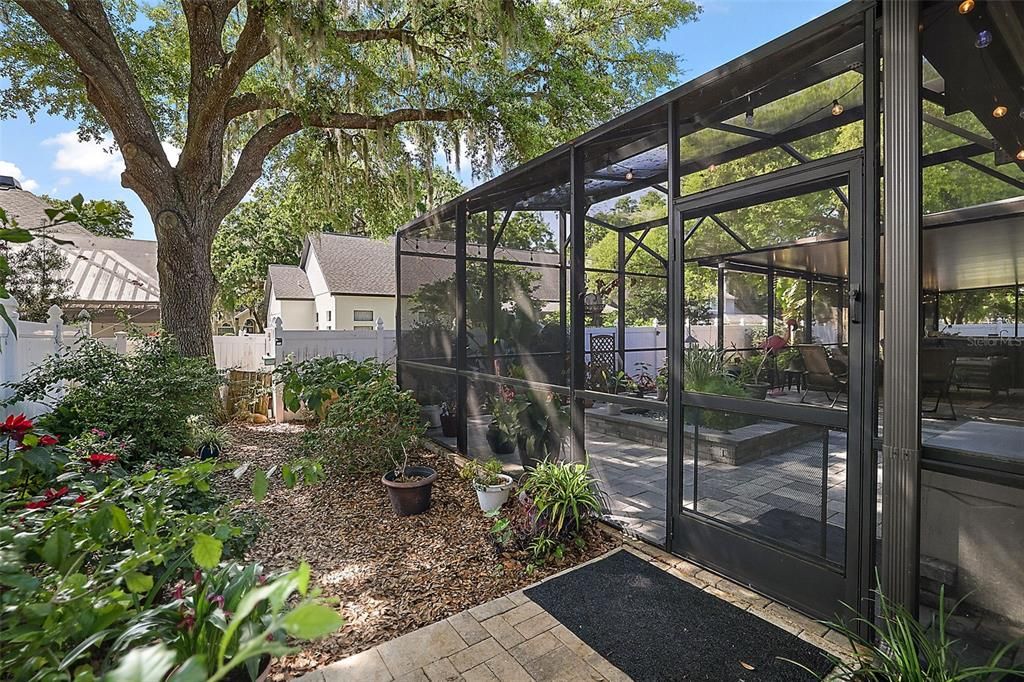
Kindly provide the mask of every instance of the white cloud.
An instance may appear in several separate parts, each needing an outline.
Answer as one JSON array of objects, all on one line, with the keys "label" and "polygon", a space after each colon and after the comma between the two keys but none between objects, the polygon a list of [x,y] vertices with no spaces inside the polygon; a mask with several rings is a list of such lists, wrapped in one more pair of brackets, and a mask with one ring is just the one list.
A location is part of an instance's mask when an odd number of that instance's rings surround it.
[{"label": "white cloud", "polygon": [[19,181],[23,189],[27,191],[34,192],[39,186],[38,182],[33,179],[26,178],[21,170],[18,166],[11,162],[0,160],[0,175],[5,175],[13,177]]},{"label": "white cloud", "polygon": [[[44,140],[42,144],[58,148],[52,166],[57,170],[68,172],[76,172],[87,176],[111,180],[117,179],[125,169],[124,159],[118,149],[114,146],[112,136],[108,134],[102,141],[82,142],[75,131],[69,131]],[[167,142],[163,142],[162,146],[171,165],[176,165],[181,150]]]}]

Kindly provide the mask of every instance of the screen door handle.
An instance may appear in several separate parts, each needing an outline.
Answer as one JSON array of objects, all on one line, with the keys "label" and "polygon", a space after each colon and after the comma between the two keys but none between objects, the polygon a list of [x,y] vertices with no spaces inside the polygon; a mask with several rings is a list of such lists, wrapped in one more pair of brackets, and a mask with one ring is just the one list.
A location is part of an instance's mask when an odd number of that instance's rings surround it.
[{"label": "screen door handle", "polygon": [[857,324],[861,323],[861,309],[862,295],[859,285],[855,285],[849,289],[849,322],[852,324]]}]

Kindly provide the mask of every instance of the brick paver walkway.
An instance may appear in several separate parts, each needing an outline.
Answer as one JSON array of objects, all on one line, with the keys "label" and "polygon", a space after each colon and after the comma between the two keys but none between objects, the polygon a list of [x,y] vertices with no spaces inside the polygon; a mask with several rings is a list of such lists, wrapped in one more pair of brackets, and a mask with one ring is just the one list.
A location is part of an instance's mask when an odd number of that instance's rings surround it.
[{"label": "brick paver walkway", "polygon": [[[338,682],[350,680],[364,682],[506,682],[607,680],[613,682],[630,679],[527,596],[520,590],[359,653],[303,676],[300,682]],[[627,547],[612,551],[630,551],[665,571],[774,624],[823,649],[844,655],[845,641],[822,625],[783,606],[675,556],[643,543],[626,539]]]}]

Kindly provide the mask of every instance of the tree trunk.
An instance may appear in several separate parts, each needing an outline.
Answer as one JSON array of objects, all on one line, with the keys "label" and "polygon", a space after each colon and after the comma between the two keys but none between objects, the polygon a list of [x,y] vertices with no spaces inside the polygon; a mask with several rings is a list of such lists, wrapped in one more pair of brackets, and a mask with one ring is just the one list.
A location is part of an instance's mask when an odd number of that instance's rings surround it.
[{"label": "tree trunk", "polygon": [[210,259],[212,242],[218,226],[210,221],[195,220],[189,223],[182,217],[188,214],[180,206],[153,213],[158,239],[158,263],[161,321],[163,328],[174,337],[183,356],[213,358],[214,352],[211,316],[216,287]]}]

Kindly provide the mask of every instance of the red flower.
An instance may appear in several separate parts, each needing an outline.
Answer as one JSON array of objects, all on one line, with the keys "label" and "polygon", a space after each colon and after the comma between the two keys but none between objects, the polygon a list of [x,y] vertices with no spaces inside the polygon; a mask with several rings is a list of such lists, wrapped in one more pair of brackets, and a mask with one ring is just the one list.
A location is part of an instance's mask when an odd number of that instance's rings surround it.
[{"label": "red flower", "polygon": [[185,585],[183,581],[178,581],[172,593],[172,597],[176,600],[180,600],[184,599],[184,593]]},{"label": "red flower", "polygon": [[67,486],[64,486],[58,490],[50,489],[44,492],[44,499],[42,500],[26,503],[25,508],[28,509],[39,509],[48,507],[54,502],[63,497],[68,493],[69,489]]},{"label": "red flower", "polygon": [[84,495],[78,495],[74,501],[75,504],[79,504],[83,503],[86,499]]},{"label": "red flower", "polygon": [[92,428],[91,430],[90,428],[90,433],[97,436],[98,437],[102,438],[106,436],[107,434],[106,432],[96,428]]},{"label": "red flower", "polygon": [[202,573],[200,569],[195,569],[193,576],[193,580],[194,584],[198,585],[202,582],[203,578]]},{"label": "red flower", "polygon": [[184,615],[182,619],[179,623],[177,627],[180,629],[191,631],[195,624],[195,615],[192,610],[188,610]]},{"label": "red flower", "polygon": [[225,599],[223,595],[209,595],[207,598],[210,603],[216,603],[219,607],[223,609],[225,603]]},{"label": "red flower", "polygon": [[10,438],[16,441],[20,441],[25,434],[34,428],[33,422],[26,418],[23,413],[18,415],[11,415],[2,423],[0,423],[0,433],[9,434]]},{"label": "red flower", "polygon": [[93,453],[88,456],[88,460],[94,469],[97,469],[105,464],[118,461],[118,456],[110,453]]},{"label": "red flower", "polygon": [[52,435],[47,434],[40,437],[39,441],[39,445],[42,446],[47,447],[55,445],[59,442],[59,438]]}]

